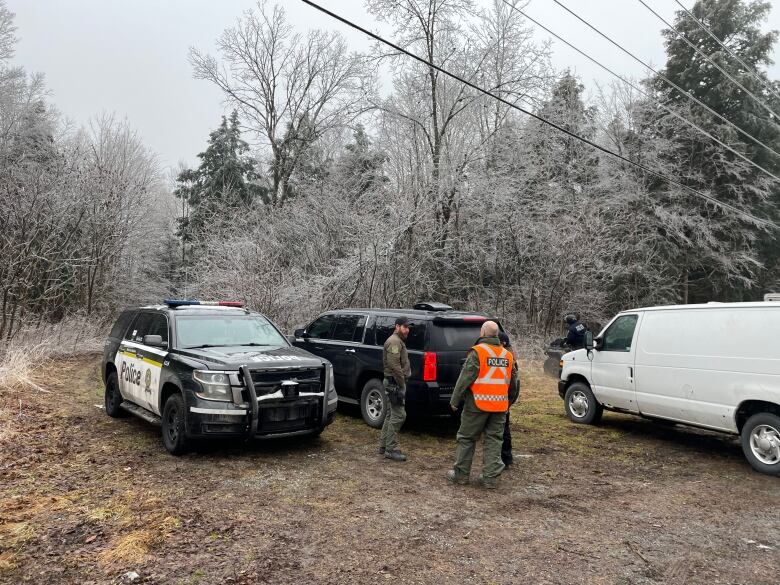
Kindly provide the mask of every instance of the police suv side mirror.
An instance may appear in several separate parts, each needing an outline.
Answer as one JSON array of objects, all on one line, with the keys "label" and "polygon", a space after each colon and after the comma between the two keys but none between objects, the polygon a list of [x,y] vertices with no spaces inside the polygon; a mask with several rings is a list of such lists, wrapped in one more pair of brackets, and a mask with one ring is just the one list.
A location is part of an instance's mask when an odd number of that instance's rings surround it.
[{"label": "police suv side mirror", "polygon": [[585,336],[584,342],[586,350],[590,351],[594,349],[594,342],[593,333],[590,331],[586,331]]},{"label": "police suv side mirror", "polygon": [[295,338],[299,338],[306,339],[310,336],[306,333],[305,328],[295,329],[294,334]]},{"label": "police suv side mirror", "polygon": [[143,338],[143,344],[148,346],[157,347],[162,347],[167,346],[167,343],[163,341],[161,335],[145,335]]}]

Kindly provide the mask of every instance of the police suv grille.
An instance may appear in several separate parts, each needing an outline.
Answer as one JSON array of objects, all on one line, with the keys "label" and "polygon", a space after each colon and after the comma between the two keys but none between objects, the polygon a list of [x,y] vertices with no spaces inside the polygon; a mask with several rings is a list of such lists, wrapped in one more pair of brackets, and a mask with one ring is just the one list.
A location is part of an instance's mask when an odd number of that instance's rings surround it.
[{"label": "police suv grille", "polygon": [[297,382],[297,392],[321,392],[324,386],[324,368],[277,368],[269,370],[252,370],[251,374],[257,396],[261,396],[274,393],[282,389],[282,383],[286,381],[292,381]]}]

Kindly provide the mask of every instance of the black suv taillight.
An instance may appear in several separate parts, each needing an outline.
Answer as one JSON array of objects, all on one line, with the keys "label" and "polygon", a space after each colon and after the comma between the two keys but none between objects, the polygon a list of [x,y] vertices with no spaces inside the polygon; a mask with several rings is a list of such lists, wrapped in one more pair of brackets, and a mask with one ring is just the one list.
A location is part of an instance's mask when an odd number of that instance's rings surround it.
[{"label": "black suv taillight", "polygon": [[434,352],[424,352],[423,369],[423,381],[428,382],[435,382],[437,378],[437,354]]}]

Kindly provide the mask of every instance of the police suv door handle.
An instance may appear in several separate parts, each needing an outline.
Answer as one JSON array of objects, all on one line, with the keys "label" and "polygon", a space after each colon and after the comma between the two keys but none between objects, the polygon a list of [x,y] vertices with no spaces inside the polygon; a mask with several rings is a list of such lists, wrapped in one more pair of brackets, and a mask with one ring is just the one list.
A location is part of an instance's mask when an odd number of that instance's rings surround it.
[{"label": "police suv door handle", "polygon": [[634,377],[633,367],[630,366],[628,367],[629,371],[629,382],[633,383],[633,375]]},{"label": "police suv door handle", "polygon": [[355,353],[355,349],[344,349],[345,353]]}]

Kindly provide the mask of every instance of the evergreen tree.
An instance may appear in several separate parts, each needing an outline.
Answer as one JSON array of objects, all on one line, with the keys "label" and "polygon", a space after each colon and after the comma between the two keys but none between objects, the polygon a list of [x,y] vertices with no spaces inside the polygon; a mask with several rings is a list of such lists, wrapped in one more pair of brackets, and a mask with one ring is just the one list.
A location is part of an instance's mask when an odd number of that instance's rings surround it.
[{"label": "evergreen tree", "polygon": [[220,126],[210,133],[207,149],[197,156],[202,161],[197,169],[185,169],[177,177],[178,185],[174,192],[176,196],[186,202],[189,214],[180,219],[179,236],[186,242],[193,240],[208,226],[208,222],[217,215],[222,216],[231,210],[244,206],[249,206],[257,196],[262,194],[262,188],[255,182],[257,178],[254,161],[247,155],[249,148],[246,142],[241,139],[237,112],[233,111],[229,119],[223,116]]},{"label": "evergreen tree", "polygon": [[[767,233],[727,212],[708,213],[717,253],[708,256],[694,249],[681,260],[681,299],[686,302],[721,300],[746,300],[758,296],[751,289],[767,280],[773,265],[777,262],[779,242],[776,234]],[[780,113],[780,101],[753,75],[754,71],[768,83],[764,67],[770,62],[777,31],[763,32],[760,26],[771,8],[770,2],[735,0],[698,0],[692,10],[693,14],[751,68],[747,72],[718,43],[683,12],[677,12],[674,27],[696,47],[774,111]],[[688,184],[755,215],[778,218],[780,185],[762,172],[701,134],[671,122],[671,115],[657,113],[671,146],[664,155],[670,166],[684,160]],[[743,130],[780,152],[780,120],[736,85],[720,70],[702,57],[674,31],[668,30],[664,32],[668,59],[662,74]],[[678,108],[683,115],[759,165],[780,176],[780,158],[735,130],[718,117],[695,105],[659,77],[652,82],[661,100]],[[694,213],[701,214],[705,204],[693,197],[686,197],[686,204]],[[688,231],[686,238],[693,240],[696,235]]]}]

